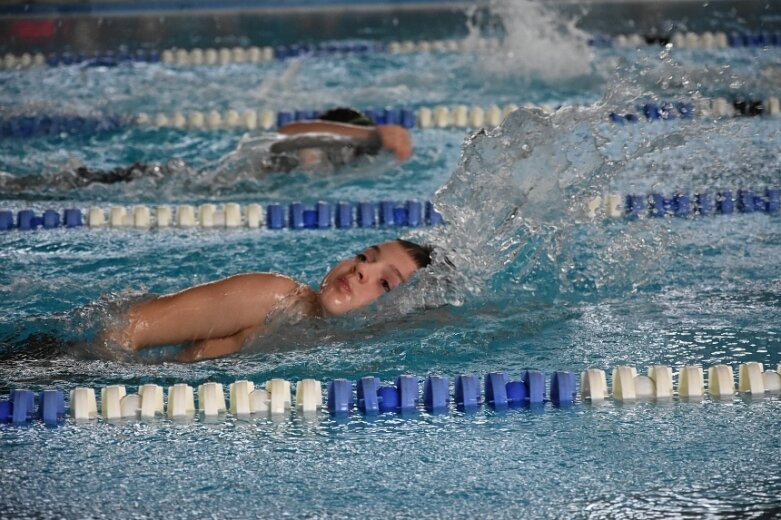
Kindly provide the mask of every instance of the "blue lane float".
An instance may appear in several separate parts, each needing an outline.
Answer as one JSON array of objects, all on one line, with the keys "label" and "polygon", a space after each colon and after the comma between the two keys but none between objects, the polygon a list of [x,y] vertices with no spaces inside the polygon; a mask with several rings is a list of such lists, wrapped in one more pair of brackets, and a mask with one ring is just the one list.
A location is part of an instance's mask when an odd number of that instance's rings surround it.
[{"label": "blue lane float", "polygon": [[339,415],[344,414],[349,414],[352,410],[352,384],[350,380],[338,378],[329,382],[327,388],[327,409],[330,413]]},{"label": "blue lane float", "polygon": [[44,390],[40,395],[40,403],[39,416],[42,421],[47,424],[56,424],[64,419],[65,415],[65,409],[64,392],[57,390]]},{"label": "blue lane float", "polygon": [[396,378],[395,388],[399,396],[398,403],[399,401],[398,409],[402,411],[411,411],[415,409],[419,400],[418,378],[416,376],[408,375],[401,375]]},{"label": "blue lane float", "polygon": [[363,228],[370,227],[374,227],[376,222],[376,213],[375,204],[372,202],[361,202],[358,204],[357,219],[358,226]]},{"label": "blue lane float", "polygon": [[516,380],[512,381],[508,381],[505,386],[508,401],[508,405],[514,408],[525,406],[528,401],[528,395],[526,390],[526,386],[522,380]]},{"label": "blue lane float", "polygon": [[484,392],[486,404],[496,409],[502,409],[508,407],[508,399],[506,387],[508,378],[506,373],[502,372],[491,372],[485,375],[485,385]]},{"label": "blue lane float", "polygon": [[[693,103],[684,101],[673,102],[669,101],[660,103],[648,103],[636,106],[637,113],[627,113],[623,114],[612,112],[609,115],[609,120],[616,123],[634,123],[640,121],[640,115],[648,121],[682,119],[687,120],[692,119],[695,115],[695,108]],[[764,102],[759,101],[760,105]]]},{"label": "blue lane float", "polygon": [[352,227],[354,223],[353,206],[351,202],[340,202],[336,204],[335,219],[335,226],[340,229],[348,229]]},{"label": "blue lane float", "polygon": [[0,139],[16,138],[59,137],[67,136],[88,137],[109,134],[128,128],[131,124],[132,119],[113,114],[98,116],[88,116],[49,114],[41,115],[13,115],[0,119]]},{"label": "blue lane float", "polygon": [[463,374],[457,376],[455,380],[454,399],[456,405],[459,410],[471,410],[477,408],[482,402],[480,398],[480,389],[478,376],[471,374]]},{"label": "blue lane float", "polygon": [[666,196],[661,193],[652,193],[647,195],[629,194],[624,197],[624,215],[629,218],[638,218],[642,217],[659,218],[671,217],[686,218],[697,216],[724,215],[762,213],[773,215],[778,215],[781,201],[781,190],[773,187],[757,191],[745,189],[738,190],[736,195],[732,190],[722,190],[713,194],[707,193],[676,193],[671,196]]},{"label": "blue lane float", "polygon": [[11,404],[10,417],[11,421],[15,424],[21,424],[29,422],[35,415],[35,397],[32,391],[24,389],[10,391],[9,400]]},{"label": "blue lane float", "polygon": [[368,376],[358,381],[356,395],[357,393],[357,404],[360,411],[366,414],[375,414],[380,412],[380,399],[379,394],[380,382],[379,378]]},{"label": "blue lane float", "polygon": [[450,402],[448,378],[444,376],[434,375],[430,375],[425,378],[423,393],[423,403],[426,411],[433,413],[446,411]]},{"label": "blue lane float", "polygon": [[396,387],[391,385],[383,385],[377,391],[378,395],[379,409],[380,413],[386,413],[396,411],[400,406],[399,393]]},{"label": "blue lane float", "polygon": [[550,399],[554,404],[561,405],[570,405],[574,403],[576,399],[577,393],[576,375],[572,372],[564,371],[556,371],[551,375],[550,390]]},{"label": "blue lane float", "polygon": [[394,385],[381,385],[379,378],[368,376],[358,381],[356,389],[357,405],[360,412],[368,415],[391,412],[410,412],[416,409],[419,403],[418,384],[418,377],[407,375],[403,375],[396,378]]},{"label": "blue lane float", "polygon": [[527,397],[526,398],[530,404],[542,404],[545,400],[545,376],[543,372],[536,370],[527,370],[522,373],[521,379],[523,383]]}]

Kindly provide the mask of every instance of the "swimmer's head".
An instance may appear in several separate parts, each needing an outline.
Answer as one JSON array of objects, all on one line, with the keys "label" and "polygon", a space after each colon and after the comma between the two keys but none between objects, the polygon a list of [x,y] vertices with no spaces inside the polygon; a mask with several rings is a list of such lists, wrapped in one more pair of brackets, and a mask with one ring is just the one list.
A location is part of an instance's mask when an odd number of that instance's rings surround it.
[{"label": "swimmer's head", "polygon": [[339,315],[365,307],[387,292],[409,281],[416,271],[429,265],[430,261],[430,249],[400,239],[371,246],[354,257],[341,261],[323,279],[318,296],[319,302],[326,315]]},{"label": "swimmer's head", "polygon": [[361,126],[375,126],[368,116],[357,110],[349,107],[337,107],[329,110],[319,115],[318,119],[322,121],[327,121],[344,123]]}]

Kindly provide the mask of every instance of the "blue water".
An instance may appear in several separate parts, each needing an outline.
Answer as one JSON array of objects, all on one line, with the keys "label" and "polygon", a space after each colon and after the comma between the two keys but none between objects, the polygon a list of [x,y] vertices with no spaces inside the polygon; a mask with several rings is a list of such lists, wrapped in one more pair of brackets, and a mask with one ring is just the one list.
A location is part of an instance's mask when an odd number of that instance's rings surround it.
[{"label": "blue water", "polygon": [[[401,234],[434,244],[458,271],[440,262],[411,285],[357,315],[295,327],[258,339],[236,356],[188,365],[173,362],[175,348],[160,348],[129,359],[96,345],[93,338],[102,321],[132,300],[247,271],[280,271],[314,285],[338,259],[401,233],[396,229],[332,231],[64,229],[0,233],[0,389],[125,385],[219,382],[351,378],[374,375],[389,383],[397,374],[509,372],[515,379],[523,368],[582,370],[629,364],[644,372],[646,366],[759,362],[773,370],[781,361],[780,217],[755,214],[689,219],[613,220],[585,215],[584,205],[594,194],[777,187],[781,171],[778,118],[676,121],[620,126],[605,122],[611,109],[632,107],[638,99],[681,99],[700,95],[779,95],[780,50],[661,51],[584,48],[580,34],[568,33],[535,49],[512,45],[490,54],[409,54],[317,59],[305,62],[289,84],[275,85],[289,63],[192,68],[145,65],[102,70],[70,68],[0,72],[0,106],[5,113],[114,111],[122,113],[294,108],[350,104],[360,107],[393,105],[542,103],[585,106],[547,116],[521,109],[498,128],[466,141],[463,129],[413,130],[415,157],[401,166],[386,156],[340,172],[280,174],[236,187],[193,188],[187,178],[210,169],[239,142],[241,132],[135,129],[100,137],[0,141],[0,170],[16,175],[42,175],[80,164],[107,169],[137,161],[184,162],[163,185],[140,184],[48,192],[35,197],[3,193],[2,206],[12,209],[146,203],[247,202],[435,198],[450,224]],[[242,420],[229,416],[217,420],[67,423],[57,428],[0,425],[0,516],[12,518],[372,517],[431,518],[774,516],[781,510],[781,398],[773,394],[762,398],[597,405],[467,413],[331,417],[325,413]],[[539,67],[541,52],[551,66]]]}]

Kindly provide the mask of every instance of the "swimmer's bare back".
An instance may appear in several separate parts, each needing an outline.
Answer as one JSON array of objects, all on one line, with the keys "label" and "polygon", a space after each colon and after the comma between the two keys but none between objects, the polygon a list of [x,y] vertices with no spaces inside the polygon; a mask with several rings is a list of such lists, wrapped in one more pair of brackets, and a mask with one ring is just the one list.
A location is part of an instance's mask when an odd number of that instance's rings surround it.
[{"label": "swimmer's bare back", "polygon": [[110,332],[108,339],[134,351],[151,346],[190,343],[177,358],[182,362],[222,356],[239,351],[248,339],[262,333],[266,318],[275,307],[291,298],[309,300],[315,297],[311,289],[286,276],[270,273],[251,273],[237,275],[218,281],[201,285],[173,294],[156,298],[133,306],[128,312],[127,326],[123,329]]}]

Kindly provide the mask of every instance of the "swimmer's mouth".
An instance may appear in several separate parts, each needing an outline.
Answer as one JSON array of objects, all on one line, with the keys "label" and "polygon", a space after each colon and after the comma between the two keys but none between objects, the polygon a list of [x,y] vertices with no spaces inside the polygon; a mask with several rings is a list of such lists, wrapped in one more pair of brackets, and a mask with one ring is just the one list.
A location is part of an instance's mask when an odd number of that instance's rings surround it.
[{"label": "swimmer's mouth", "polygon": [[345,277],[338,277],[337,282],[338,286],[345,292],[349,294],[353,293],[352,292],[349,282],[347,281]]}]

